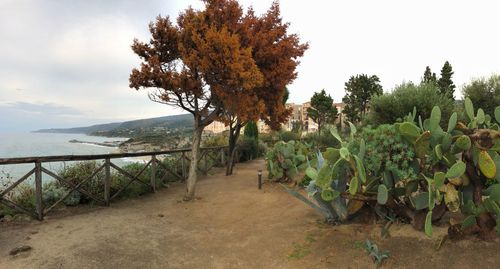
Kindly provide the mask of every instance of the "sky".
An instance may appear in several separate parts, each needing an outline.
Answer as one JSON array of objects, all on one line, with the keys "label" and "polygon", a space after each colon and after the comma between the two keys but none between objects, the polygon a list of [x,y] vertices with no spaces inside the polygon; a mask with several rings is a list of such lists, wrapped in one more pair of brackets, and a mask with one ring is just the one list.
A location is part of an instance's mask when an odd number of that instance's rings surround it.
[{"label": "sky", "polygon": [[[197,0],[115,0],[111,1],[89,0],[0,0],[0,132],[28,131],[43,128],[80,126],[184,113],[180,110],[152,102],[147,98],[147,91],[136,91],[128,87],[129,72],[140,63],[139,58],[129,49],[133,39],[149,40],[148,23],[158,15],[175,17],[190,5],[196,8],[203,8],[202,2]],[[298,78],[289,85],[290,102],[300,103],[308,101],[314,92],[324,89],[339,103],[344,93],[344,84],[350,76],[362,73],[379,77],[385,93],[404,81],[419,82],[427,65],[438,74],[444,62],[449,60],[455,73],[453,79],[458,89],[455,96],[461,98],[460,88],[473,78],[488,76],[500,72],[500,38],[498,27],[500,23],[500,1],[428,1],[382,0],[326,1],[312,0],[306,1],[280,0],[283,19],[290,23],[290,32],[299,34],[301,40],[310,44],[298,68]],[[271,4],[270,0],[239,0],[245,8],[252,5],[258,14],[265,12]]]}]

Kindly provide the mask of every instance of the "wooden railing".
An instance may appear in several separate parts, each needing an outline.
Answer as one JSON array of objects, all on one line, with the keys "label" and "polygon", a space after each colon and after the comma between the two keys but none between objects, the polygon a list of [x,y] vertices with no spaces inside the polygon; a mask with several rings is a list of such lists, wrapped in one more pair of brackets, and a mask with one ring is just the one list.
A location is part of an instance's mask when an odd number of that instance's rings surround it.
[{"label": "wooden railing", "polygon": [[[188,166],[191,160],[190,154],[192,149],[177,149],[164,151],[133,153],[101,154],[97,155],[71,155],[53,156],[10,158],[0,158],[0,169],[2,165],[23,164],[34,163],[34,168],[4,189],[0,193],[0,203],[14,210],[22,212],[32,216],[37,219],[42,220],[46,214],[70,196],[75,191],[85,196],[93,201],[106,206],[122,192],[134,182],[147,186],[154,193],[156,190],[157,174],[156,172],[159,165],[166,171],[161,177],[160,182],[164,180],[169,174],[180,180],[185,180],[187,177]],[[68,178],[64,178],[43,166],[44,163],[74,161],[89,161],[91,160],[104,160],[104,163],[94,170],[90,177],[75,183]],[[35,209],[31,210],[13,202],[7,198],[7,194],[12,191],[20,184],[29,179],[34,174],[35,192]],[[197,168],[200,173],[205,174],[213,167],[219,165],[225,165],[226,159],[226,147],[213,147],[209,148],[200,148],[199,164]],[[45,205],[43,200],[42,179],[43,173],[58,181],[60,185],[68,189],[67,193],[57,201],[50,205]],[[133,157],[143,157],[150,156],[151,158],[147,163],[137,174],[133,175],[118,166],[111,161],[113,159]],[[84,188],[84,184],[88,182],[98,175],[104,169],[102,197],[92,193]],[[111,169],[115,170],[127,178],[128,182],[113,193],[111,191]],[[174,167],[181,165],[181,174],[166,165],[157,158],[162,155],[179,155],[174,158]],[[149,166],[151,169],[151,176],[149,182],[145,182],[139,179],[139,178]]]}]

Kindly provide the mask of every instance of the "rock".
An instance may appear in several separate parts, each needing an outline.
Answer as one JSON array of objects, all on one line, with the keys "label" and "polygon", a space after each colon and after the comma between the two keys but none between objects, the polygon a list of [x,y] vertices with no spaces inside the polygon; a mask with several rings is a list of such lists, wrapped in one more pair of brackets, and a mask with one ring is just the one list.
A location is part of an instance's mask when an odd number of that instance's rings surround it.
[{"label": "rock", "polygon": [[28,245],[22,245],[24,246],[20,246],[13,249],[8,253],[11,255],[16,255],[21,252],[24,252],[32,250],[32,247]]},{"label": "rock", "polygon": [[158,214],[158,217],[163,218],[164,216],[164,214]]}]

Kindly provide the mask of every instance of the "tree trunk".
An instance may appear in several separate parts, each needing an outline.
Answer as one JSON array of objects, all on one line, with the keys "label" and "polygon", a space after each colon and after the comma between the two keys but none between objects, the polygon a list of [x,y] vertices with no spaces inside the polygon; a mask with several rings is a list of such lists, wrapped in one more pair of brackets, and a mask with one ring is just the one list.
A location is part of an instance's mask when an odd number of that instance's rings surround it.
[{"label": "tree trunk", "polygon": [[235,163],[236,147],[237,141],[239,137],[241,128],[243,126],[240,124],[238,122],[234,128],[232,126],[230,127],[229,138],[228,157],[226,169],[226,176],[231,175],[232,175],[234,164]]},{"label": "tree trunk", "polygon": [[195,187],[197,180],[197,169],[199,158],[199,151],[200,147],[201,137],[204,127],[199,125],[197,122],[197,119],[195,119],[195,129],[193,133],[191,164],[190,162],[189,172],[186,184],[186,193],[183,199],[185,201],[189,201],[194,199],[195,195]]},{"label": "tree trunk", "polygon": [[[476,167],[474,166],[470,150],[465,154],[466,168],[466,172],[472,184],[473,188],[473,200],[476,207],[478,207],[483,204],[482,196],[483,188],[484,188],[481,176],[476,172]],[[494,233],[495,221],[491,214],[487,212],[483,212],[476,218],[477,224],[479,228],[480,237],[484,239],[489,239],[494,237]]]}]

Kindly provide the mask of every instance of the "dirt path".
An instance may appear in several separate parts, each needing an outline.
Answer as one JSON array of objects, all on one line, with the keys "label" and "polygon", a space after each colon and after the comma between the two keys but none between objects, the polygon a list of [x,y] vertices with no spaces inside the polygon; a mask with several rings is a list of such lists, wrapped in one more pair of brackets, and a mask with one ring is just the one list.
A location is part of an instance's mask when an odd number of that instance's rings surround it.
[{"label": "dirt path", "polygon": [[[445,228],[436,228],[434,239],[429,239],[405,225],[392,227],[390,239],[381,239],[379,225],[353,224],[332,227],[322,224],[320,216],[275,185],[266,184],[262,191],[256,189],[256,170],[264,166],[264,161],[260,160],[238,165],[233,177],[224,177],[221,171],[200,181],[196,191],[201,200],[188,203],[179,202],[185,189],[182,184],[176,184],[153,195],[112,204],[110,208],[98,208],[70,216],[49,218],[41,223],[34,221],[28,224],[10,225],[0,224],[0,268],[198,268],[375,268],[361,247],[362,241],[370,237],[381,249],[391,251],[391,256],[382,268],[494,268],[500,264],[500,243],[489,243],[471,240],[454,243],[447,242],[439,252],[434,250],[434,244],[439,235],[445,233]],[[29,245],[34,249],[16,256],[9,256],[10,249],[21,245]],[[481,255],[474,256],[473,251]]]}]

